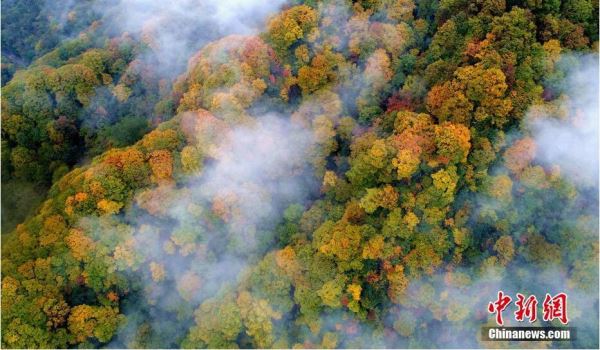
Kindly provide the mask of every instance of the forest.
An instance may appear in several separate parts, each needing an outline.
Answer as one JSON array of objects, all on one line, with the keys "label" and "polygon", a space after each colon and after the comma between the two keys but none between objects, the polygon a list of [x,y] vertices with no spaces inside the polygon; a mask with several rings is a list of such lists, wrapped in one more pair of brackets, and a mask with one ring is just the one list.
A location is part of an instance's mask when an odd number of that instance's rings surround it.
[{"label": "forest", "polygon": [[[599,2],[594,0],[178,0],[84,0],[80,1],[8,0],[1,1],[1,180],[2,190],[1,263],[1,348],[599,348],[599,334]],[[577,336],[567,341],[490,341],[481,337],[481,328],[497,326],[497,317],[489,308],[501,291],[514,300],[503,312],[505,326],[575,327]],[[537,322],[522,322],[514,318],[517,294],[537,296]],[[546,317],[545,295],[568,295],[568,323]]]}]

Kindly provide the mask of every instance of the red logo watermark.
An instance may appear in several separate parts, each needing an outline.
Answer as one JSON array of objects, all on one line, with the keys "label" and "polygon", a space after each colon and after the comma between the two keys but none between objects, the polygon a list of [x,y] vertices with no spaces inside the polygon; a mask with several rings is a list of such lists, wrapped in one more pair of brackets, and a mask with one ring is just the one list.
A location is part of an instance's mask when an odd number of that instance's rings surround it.
[{"label": "red logo watermark", "polygon": [[[559,293],[554,296],[546,294],[542,306],[543,315],[542,319],[545,321],[550,321],[557,319],[563,324],[568,324],[569,320],[567,314],[567,295],[564,293]],[[514,312],[515,320],[522,323],[526,318],[531,323],[537,321],[538,301],[535,295],[531,295],[526,298],[523,294],[517,292],[515,304],[518,309]],[[500,290],[496,300],[489,303],[488,308],[489,313],[495,314],[496,322],[499,326],[504,326],[504,321],[502,315],[503,311],[511,304],[513,299]]]}]

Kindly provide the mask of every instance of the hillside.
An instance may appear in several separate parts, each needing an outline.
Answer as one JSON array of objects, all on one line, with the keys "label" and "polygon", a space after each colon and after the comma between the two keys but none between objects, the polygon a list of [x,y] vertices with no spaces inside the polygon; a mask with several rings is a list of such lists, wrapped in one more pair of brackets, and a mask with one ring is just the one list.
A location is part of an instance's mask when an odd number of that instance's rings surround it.
[{"label": "hillside", "polygon": [[[249,1],[239,13],[208,0],[218,18],[186,1],[162,12],[163,4],[145,0],[130,4],[92,0],[68,9],[71,26],[59,27],[78,32],[35,56],[27,43],[2,42],[2,52],[21,52],[30,62],[2,82],[2,348],[124,347],[129,348],[393,348],[552,347],[598,348],[598,3],[586,0],[540,2],[443,0],[302,1],[274,2],[269,8]],[[537,295],[540,305],[538,325],[562,326],[559,320],[543,321],[541,305],[545,294],[568,294],[570,327],[577,327],[577,338],[568,342],[484,342],[480,327],[496,325],[488,306],[501,290],[510,295]],[[505,321],[515,326],[512,307],[504,312]]]}]

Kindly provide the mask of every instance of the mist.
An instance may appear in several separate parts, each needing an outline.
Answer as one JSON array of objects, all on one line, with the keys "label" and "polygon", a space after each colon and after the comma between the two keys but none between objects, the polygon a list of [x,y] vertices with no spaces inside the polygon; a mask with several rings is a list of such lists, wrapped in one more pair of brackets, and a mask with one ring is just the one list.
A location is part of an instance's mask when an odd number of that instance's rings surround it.
[{"label": "mist", "polygon": [[[282,278],[273,253],[289,244],[302,246],[297,255],[322,254],[312,231],[326,220],[341,220],[363,209],[350,206],[366,190],[346,181],[339,189],[339,199],[320,189],[325,171],[352,181],[347,171],[360,148],[373,147],[370,140],[341,137],[340,119],[348,115],[362,123],[346,132],[356,135],[371,130],[375,139],[388,132],[372,121],[385,114],[379,96],[388,96],[403,83],[395,82],[396,58],[405,54],[411,43],[398,41],[410,28],[404,22],[384,28],[396,28],[389,50],[380,48],[366,54],[360,49],[338,65],[335,78],[313,93],[299,92],[287,109],[281,106],[277,94],[280,83],[267,62],[264,77],[272,77],[267,90],[246,109],[227,104],[236,99],[233,93],[220,85],[205,93],[222,94],[212,113],[198,107],[210,108],[206,101],[178,105],[193,110],[180,113],[154,131],[162,132],[176,125],[175,136],[136,145],[144,166],[152,167],[134,195],[118,199],[118,208],[109,215],[84,217],[76,224],[104,249],[95,253],[108,259],[87,264],[85,272],[106,269],[105,280],[93,277],[79,284],[84,291],[101,290],[101,282],[116,290],[111,297],[100,295],[89,302],[117,308],[127,319],[107,347],[178,347],[194,325],[194,313],[205,300],[230,292],[250,291],[265,309],[283,307],[251,287],[269,288],[268,279],[250,282],[246,278],[256,271]],[[598,328],[598,146],[598,55],[563,55],[557,62],[559,74],[543,84],[547,89],[514,130],[486,130],[477,135],[479,124],[473,124],[472,134],[483,138],[488,131],[506,136],[506,143],[488,151],[498,157],[488,174],[470,174],[465,161],[457,165],[462,191],[455,196],[454,207],[446,206],[431,235],[440,233],[440,246],[455,247],[457,254],[436,246],[432,255],[445,257],[439,269],[427,274],[404,258],[418,244],[428,244],[430,222],[424,219],[418,229],[422,237],[393,237],[394,256],[385,251],[370,259],[363,252],[359,268],[340,268],[331,257],[331,275],[318,276],[321,261],[297,269],[320,285],[332,276],[359,286],[358,297],[344,289],[331,292],[344,301],[324,304],[318,288],[309,292],[317,296],[314,306],[318,331],[304,317],[295,279],[280,289],[291,306],[277,320],[276,331],[283,329],[283,339],[308,344],[335,334],[337,347],[434,347],[453,348],[534,346],[539,343],[481,343],[480,327],[496,324],[487,307],[500,289],[513,298],[513,304],[504,313],[506,324],[514,327],[515,294],[536,295],[540,306],[545,294],[568,293],[570,326],[577,327],[583,344],[597,344]],[[264,21],[283,7],[287,1],[219,0],[184,0],[171,3],[155,0],[105,0],[97,4],[104,30],[110,37],[131,35],[145,46],[130,68],[148,67],[152,72],[144,86],[154,86],[153,98],[162,97],[159,81],[168,84],[194,64],[194,53],[214,40],[231,34],[254,35],[264,30]],[[321,33],[336,34],[334,39],[316,39],[307,44],[317,52],[322,45],[346,51],[354,39],[350,21],[352,9],[342,0],[319,5]],[[119,100],[112,89],[98,88],[82,126],[95,130],[112,123],[119,112]],[[529,164],[535,176],[521,176],[503,164],[502,152],[523,137],[530,137],[537,149]],[[419,163],[421,178],[374,181],[397,187],[402,196],[392,200],[401,210],[414,193],[431,187],[430,170],[443,166],[435,162]],[[290,207],[312,223],[288,241],[277,235]],[[504,175],[510,183],[506,202],[493,196],[485,184],[467,189],[466,183],[485,179]],[[383,264],[408,267],[404,295],[392,298],[389,287],[393,282]],[[387,214],[384,210],[356,214],[378,235]],[[148,118],[155,112],[149,89],[132,97],[148,103],[130,113]],[[229,57],[218,49],[243,41],[236,37],[214,45],[214,61],[225,66]],[[509,238],[514,250],[507,259],[494,245],[502,235]],[[243,347],[255,335],[244,323],[235,343]],[[63,22],[74,1],[67,1],[55,16]],[[328,204],[315,213],[306,211],[319,198]],[[454,228],[464,229],[462,244],[456,238]],[[353,296],[355,308],[348,307],[348,294]],[[539,236],[539,249],[529,248]],[[417,258],[427,262],[429,250]],[[96,175],[83,169],[81,177]],[[247,89],[246,81],[235,88]]]},{"label": "mist", "polygon": [[563,86],[563,90],[567,96],[559,100],[558,110],[549,110],[549,108],[534,109],[527,114],[528,126],[537,145],[537,159],[541,162],[548,165],[559,165],[561,173],[577,184],[598,187],[599,152],[598,133],[598,128],[600,112],[598,108],[599,84],[598,55],[585,55],[580,57],[574,56],[563,56],[561,62],[567,76]]},{"label": "mist", "polygon": [[[573,260],[596,254],[591,244],[598,241],[598,92],[598,55],[564,56],[560,58],[563,63],[564,78],[557,87],[561,96],[545,104],[532,106],[526,115],[522,128],[507,135],[508,147],[519,138],[529,134],[536,144],[536,153],[533,163],[544,166],[549,174],[551,169],[565,181],[581,188],[577,196],[564,203],[564,198],[549,195],[549,188],[528,197],[514,195],[511,203],[501,202],[482,193],[462,193],[458,195],[477,205],[469,225],[472,236],[482,244],[488,239],[494,239],[490,234],[511,236],[517,249],[526,249],[527,236],[533,229],[570,256],[562,256],[562,263],[529,261],[517,257],[505,267],[497,268],[489,267],[481,270],[465,267],[439,272],[433,276],[411,281],[407,294],[412,299],[423,293],[423,288],[435,293],[434,300],[439,300],[443,311],[437,315],[427,312],[419,314],[419,322],[443,322],[437,333],[430,329],[436,335],[429,346],[452,348],[531,346],[537,347],[535,343],[482,342],[480,327],[496,325],[493,314],[489,314],[486,309],[488,303],[494,301],[500,289],[514,300],[503,314],[506,326],[525,326],[514,319],[516,293],[536,296],[538,300],[538,320],[534,325],[540,326],[541,304],[546,293],[553,295],[562,292],[567,293],[570,321],[568,326],[578,328],[578,342],[598,342],[598,262],[575,273],[568,269]],[[510,219],[521,224],[515,231],[498,233],[495,226],[505,212],[518,216]],[[402,318],[403,313],[419,312],[418,304],[407,300],[398,311],[390,313],[390,322]],[[543,205],[557,207],[554,215],[537,215],[532,207],[534,197]],[[585,287],[568,274],[582,275],[590,279]],[[510,171],[501,164],[489,172],[497,174],[506,174]],[[513,184],[513,189],[529,186],[517,180]],[[411,346],[410,341],[401,346]]]},{"label": "mist", "polygon": [[[488,252],[484,242],[502,234],[509,235],[515,243],[515,258],[506,264],[488,265],[477,259],[463,264],[450,264],[432,274],[411,278],[399,305],[390,305],[383,318],[383,328],[354,316],[350,313],[321,315],[324,324],[328,324],[338,337],[338,346],[357,348],[480,348],[547,347],[550,342],[484,342],[481,337],[481,327],[496,325],[495,316],[487,311],[487,304],[496,300],[498,291],[502,291],[513,299],[502,315],[506,326],[563,326],[559,324],[542,322],[542,304],[546,293],[553,295],[563,292],[568,295],[569,327],[577,328],[577,340],[565,344],[576,347],[586,344],[598,344],[598,260],[594,266],[578,267],[578,272],[571,271],[572,259],[589,259],[589,254],[596,255],[593,244],[598,241],[598,73],[598,55],[565,55],[561,58],[564,76],[555,87],[560,96],[545,104],[532,106],[526,115],[522,128],[508,133],[506,148],[527,134],[535,141],[537,151],[533,163],[558,172],[563,180],[578,187],[580,191],[570,204],[556,201],[555,197],[546,197],[548,189],[533,195],[540,203],[558,207],[554,215],[530,214],[531,199],[515,195],[510,203],[503,203],[483,193],[475,193],[465,190],[457,195],[457,203],[470,202],[474,207],[467,227],[481,256],[493,257],[495,251]],[[517,250],[526,248],[526,236],[533,226],[548,241],[561,247],[569,256],[562,256],[562,263],[529,261],[516,256]],[[515,321],[516,293],[536,296],[538,301],[537,321],[533,324]],[[513,219],[523,225],[516,230],[499,234],[494,226],[500,219],[489,212],[500,215],[511,211],[518,217]],[[499,163],[490,173],[505,174],[510,171]],[[512,188],[528,186],[515,180]],[[355,324],[353,331],[349,332],[344,328],[349,324]],[[562,342],[557,342],[551,347],[560,347]],[[577,277],[589,282],[576,281]]]},{"label": "mist", "polygon": [[[222,134],[212,153],[206,156],[205,167],[180,180],[176,189],[173,184],[164,183],[153,189],[139,194],[134,200],[136,204],[123,216],[133,231],[121,246],[123,251],[133,249],[135,264],[119,267],[132,281],[138,281],[140,297],[146,305],[125,303],[122,310],[129,320],[109,347],[130,346],[141,326],[150,322],[152,330],[159,334],[167,322],[173,333],[161,345],[167,348],[175,338],[185,336],[190,324],[183,322],[206,298],[213,297],[225,288],[235,288],[241,273],[250,267],[268,251],[276,247],[278,240],[272,230],[281,222],[284,210],[291,204],[304,205],[312,187],[317,192],[319,188],[306,164],[314,143],[311,133],[281,116],[271,114],[258,117],[248,125],[233,127]],[[158,193],[166,193],[168,197],[162,200],[157,213],[149,198]],[[95,230],[94,235],[100,236],[114,234]],[[187,118],[195,118],[195,112],[186,112]],[[91,228],[92,224],[83,222],[83,226]],[[152,313],[144,318],[141,313]],[[185,304],[185,311],[179,308]],[[97,220],[89,217],[87,221]]]},{"label": "mist", "polygon": [[172,2],[168,2],[157,0],[137,0],[123,1],[115,0],[105,4],[98,5],[98,11],[102,12],[105,25],[112,33],[128,33],[139,36],[142,41],[150,47],[150,51],[146,54],[145,59],[155,63],[158,73],[171,78],[183,72],[186,67],[188,58],[206,44],[218,38],[233,34],[249,35],[259,33],[264,26],[265,20],[272,14],[276,13],[286,0],[263,1],[253,0],[234,0],[230,1],[208,0],[184,0]]}]

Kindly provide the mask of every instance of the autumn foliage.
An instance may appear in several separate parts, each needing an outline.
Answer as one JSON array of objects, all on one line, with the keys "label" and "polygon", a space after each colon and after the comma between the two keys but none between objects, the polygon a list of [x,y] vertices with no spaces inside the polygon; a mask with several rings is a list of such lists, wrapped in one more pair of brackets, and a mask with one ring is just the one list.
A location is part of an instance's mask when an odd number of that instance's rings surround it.
[{"label": "autumn foliage", "polygon": [[[200,47],[177,77],[166,78],[147,56],[155,47],[149,26],[144,35],[98,31],[99,22],[73,41],[66,41],[12,75],[2,88],[2,182],[41,186],[49,192],[21,224],[2,233],[2,346],[8,348],[124,347],[143,348],[291,348],[448,347],[452,338],[491,322],[482,306],[502,279],[512,279],[529,294],[542,290],[537,271],[558,271],[564,286],[592,296],[590,306],[598,301],[597,187],[573,183],[563,168],[543,161],[543,147],[532,133],[528,119],[576,122],[580,116],[569,107],[573,98],[562,84],[573,55],[597,49],[597,5],[589,1],[529,2],[375,0],[371,1],[293,1],[267,19],[263,33],[223,36]],[[286,125],[283,134],[244,144],[246,134],[268,120]],[[235,151],[251,158],[260,153],[257,169],[237,168]],[[586,325],[581,337],[564,346],[598,348]],[[276,139],[293,140],[291,148],[307,151],[289,158]],[[226,163],[236,170],[215,177],[215,169]],[[474,335],[466,347],[489,346]],[[293,164],[283,170],[269,161],[277,159]],[[241,152],[235,148],[236,141],[246,145]],[[580,308],[572,322],[582,321]]]}]

